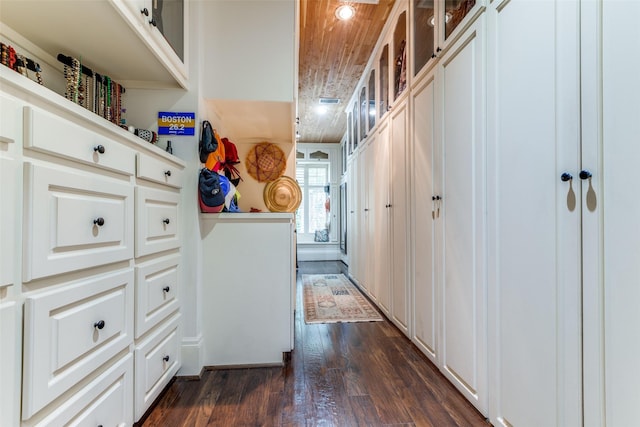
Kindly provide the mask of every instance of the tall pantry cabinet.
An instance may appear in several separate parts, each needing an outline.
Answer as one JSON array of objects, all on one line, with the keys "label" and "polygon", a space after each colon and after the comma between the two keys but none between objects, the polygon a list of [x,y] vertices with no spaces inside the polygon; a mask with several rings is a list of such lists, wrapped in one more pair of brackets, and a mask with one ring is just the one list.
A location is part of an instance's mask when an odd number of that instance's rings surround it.
[{"label": "tall pantry cabinet", "polygon": [[[545,2],[493,1],[487,11],[489,40],[488,47],[487,173],[489,320],[490,413],[493,424],[509,426],[571,426],[581,424],[581,270],[580,219],[583,211],[582,184],[580,177],[580,61],[579,2],[561,0]],[[563,172],[571,173],[573,180],[562,176]]]}]

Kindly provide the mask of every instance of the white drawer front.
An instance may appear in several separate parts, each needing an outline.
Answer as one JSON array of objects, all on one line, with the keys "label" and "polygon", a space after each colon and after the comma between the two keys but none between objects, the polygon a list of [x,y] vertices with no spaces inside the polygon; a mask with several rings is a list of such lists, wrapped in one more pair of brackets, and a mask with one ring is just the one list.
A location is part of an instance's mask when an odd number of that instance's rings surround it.
[{"label": "white drawer front", "polygon": [[130,344],[133,338],[133,268],[118,272],[97,276],[56,289],[36,293],[25,300],[23,403],[23,418],[27,419]]},{"label": "white drawer front", "polygon": [[125,260],[133,257],[133,186],[104,178],[97,175],[76,173],[25,163],[27,192],[25,196],[27,204],[24,268],[25,281],[46,276]]},{"label": "white drawer front", "polygon": [[163,184],[177,188],[182,188],[183,173],[183,169],[180,167],[167,161],[147,155],[142,153],[138,153],[137,158],[137,177]]},{"label": "white drawer front", "polygon": [[88,427],[103,426],[129,426],[133,424],[133,354],[128,354],[79,391],[59,405],[51,412],[43,416],[37,416],[25,422],[23,426],[84,426]]},{"label": "white drawer front", "polygon": [[178,233],[178,211],[180,194],[140,187],[136,187],[136,247],[135,253],[137,257],[179,247],[180,243]]},{"label": "white drawer front", "polygon": [[0,287],[6,286],[12,284],[14,280],[16,231],[16,224],[18,224],[16,216],[16,180],[19,164],[16,160],[0,157],[0,237],[0,278]]},{"label": "white drawer front", "polygon": [[175,374],[180,366],[179,336],[178,332],[180,315],[176,314],[170,320],[137,346],[135,352],[135,418],[139,419],[158,396],[168,382]]},{"label": "white drawer front", "polygon": [[17,100],[0,94],[0,151],[9,152],[17,151],[16,144],[22,143],[22,104]]},{"label": "white drawer front", "polygon": [[136,338],[140,337],[172,312],[178,308],[178,301],[177,297],[180,255],[175,255],[136,266],[136,282],[135,293],[136,299],[135,322],[135,334]]},{"label": "white drawer front", "polygon": [[87,164],[129,175],[133,175],[135,171],[135,151],[127,146],[112,139],[55,115],[32,107],[24,107],[25,127],[25,147],[81,162]]}]

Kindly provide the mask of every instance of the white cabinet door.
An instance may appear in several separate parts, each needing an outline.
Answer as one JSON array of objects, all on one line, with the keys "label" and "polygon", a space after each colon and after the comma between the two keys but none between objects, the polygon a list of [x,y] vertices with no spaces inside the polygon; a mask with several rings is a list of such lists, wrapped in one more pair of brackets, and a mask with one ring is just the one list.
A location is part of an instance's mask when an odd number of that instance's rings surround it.
[{"label": "white cabinet door", "polygon": [[[491,401],[490,416],[493,424],[503,426],[581,426],[580,291],[580,183],[576,169],[579,164],[579,56],[578,1],[494,1],[487,12],[490,38],[488,44],[488,241],[489,317],[490,339],[489,356]],[[572,173],[575,179],[564,182],[560,178],[564,171]]]},{"label": "white cabinet door", "polygon": [[[640,369],[638,358],[640,354],[640,202],[637,192],[637,175],[640,146],[638,140],[640,133],[640,84],[638,77],[640,70],[640,28],[637,23],[640,18],[640,3],[632,1],[620,1],[604,0],[602,6],[602,156],[603,168],[601,177],[595,172],[596,165],[587,165],[593,173],[592,186],[603,185],[602,197],[598,200],[603,212],[604,240],[603,244],[604,270],[604,286],[602,298],[604,306],[604,349],[604,379],[605,413],[604,424],[598,419],[591,425],[629,426],[638,424]],[[585,215],[592,215],[587,193]],[[599,328],[589,332],[596,333]],[[586,185],[584,191],[590,191]]]},{"label": "white cabinet door", "polygon": [[485,191],[485,140],[484,117],[485,107],[483,47],[484,43],[484,15],[473,25],[451,48],[441,60],[438,72],[440,111],[436,127],[440,129],[442,146],[442,206],[443,258],[440,267],[443,273],[442,281],[441,306],[443,311],[441,368],[445,375],[483,414],[487,414],[487,348],[486,305],[487,297],[485,264],[486,260]]},{"label": "white cabinet door", "polygon": [[18,196],[20,160],[17,158],[22,140],[21,134],[22,114],[21,106],[15,99],[0,95],[0,232],[0,279],[0,287],[13,284],[15,279],[15,270],[16,237],[16,228],[20,229]]},{"label": "white cabinet door", "polygon": [[21,306],[14,301],[10,301],[0,303],[0,335],[2,342],[0,346],[0,383],[2,387],[0,403],[0,425],[19,425],[21,401],[20,401],[21,353],[21,326],[22,310]]},{"label": "white cabinet door", "polygon": [[349,275],[356,280],[359,275],[359,240],[358,223],[359,219],[358,214],[358,199],[360,191],[358,172],[358,157],[354,155],[348,164],[347,169],[348,182],[347,201],[347,251],[349,259]]},{"label": "white cabinet door", "polygon": [[390,156],[389,149],[390,144],[389,133],[389,120],[385,119],[378,128],[375,143],[375,164],[371,168],[375,170],[374,176],[375,214],[375,240],[370,247],[375,253],[372,267],[376,302],[385,314],[389,315],[391,311],[390,263],[389,234],[389,206],[390,194],[389,174],[390,169],[389,160]]},{"label": "white cabinet door", "polygon": [[413,191],[411,199],[413,216],[412,225],[413,277],[413,290],[411,298],[413,313],[412,340],[435,364],[438,353],[437,348],[438,311],[435,261],[435,224],[439,223],[437,203],[432,199],[436,194],[434,187],[435,168],[437,164],[434,142],[434,89],[435,83],[433,73],[412,92],[413,130],[412,160],[413,166]]},{"label": "white cabinet door", "polygon": [[406,176],[407,112],[407,101],[395,106],[392,112],[391,137],[389,148],[389,157],[385,160],[390,163],[390,194],[389,203],[386,210],[390,212],[391,257],[387,257],[391,270],[392,314],[392,320],[405,334],[409,334],[408,284],[407,273],[407,180]]}]

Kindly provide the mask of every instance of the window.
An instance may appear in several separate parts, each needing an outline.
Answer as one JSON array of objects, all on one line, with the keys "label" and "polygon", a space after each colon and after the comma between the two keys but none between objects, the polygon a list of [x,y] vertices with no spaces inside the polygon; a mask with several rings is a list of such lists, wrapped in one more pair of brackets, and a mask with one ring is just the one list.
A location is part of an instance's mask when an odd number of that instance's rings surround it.
[{"label": "window", "polygon": [[299,242],[329,242],[330,216],[330,209],[329,196],[330,192],[329,179],[330,165],[328,161],[315,161],[310,163],[302,162],[297,162],[296,177],[302,192],[302,201],[296,213],[296,228]]}]

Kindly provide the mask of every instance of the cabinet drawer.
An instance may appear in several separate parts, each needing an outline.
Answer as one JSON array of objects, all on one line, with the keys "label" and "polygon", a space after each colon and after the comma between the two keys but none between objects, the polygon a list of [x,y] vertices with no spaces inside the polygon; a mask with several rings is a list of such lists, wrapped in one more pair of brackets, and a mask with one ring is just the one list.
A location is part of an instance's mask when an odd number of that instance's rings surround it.
[{"label": "cabinet drawer", "polygon": [[140,178],[178,188],[182,187],[183,172],[182,168],[165,160],[153,157],[149,155],[138,153],[137,158],[137,177]]},{"label": "cabinet drawer", "polygon": [[103,135],[55,115],[32,107],[24,107],[25,136],[24,147],[106,169],[133,176],[135,169],[135,151],[109,137]]},{"label": "cabinet drawer", "polygon": [[23,405],[23,418],[28,418],[125,348],[133,341],[133,268],[123,271],[97,276],[55,289],[36,293],[25,300]]},{"label": "cabinet drawer", "polygon": [[133,424],[133,354],[128,354],[86,386],[59,405],[50,413],[43,417],[37,416],[23,423],[23,427],[66,426],[129,426]]},{"label": "cabinet drawer", "polygon": [[177,297],[180,255],[174,255],[158,260],[142,264],[136,267],[136,280],[135,295],[136,299],[135,322],[135,334],[136,338],[140,337],[172,312],[178,308],[178,301]]},{"label": "cabinet drawer", "polygon": [[0,287],[9,285],[14,282],[15,264],[16,225],[19,224],[16,212],[17,204],[17,194],[16,190],[17,176],[19,164],[16,160],[0,157],[0,237],[0,275]]},{"label": "cabinet drawer", "polygon": [[22,142],[22,107],[18,100],[0,94],[0,151],[11,152],[17,149],[14,147]]},{"label": "cabinet drawer", "polygon": [[175,374],[180,366],[179,333],[178,335],[180,315],[178,313],[161,326],[137,346],[135,352],[135,384],[134,388],[135,410],[135,420],[139,419],[158,396],[168,382]]},{"label": "cabinet drawer", "polygon": [[133,186],[96,175],[71,172],[25,163],[25,185],[27,189],[25,196],[27,202],[24,268],[25,281],[50,275],[101,265],[132,258],[133,254]]},{"label": "cabinet drawer", "polygon": [[180,243],[178,233],[178,211],[180,194],[140,187],[136,187],[136,242],[135,253],[137,257],[179,247]]}]

